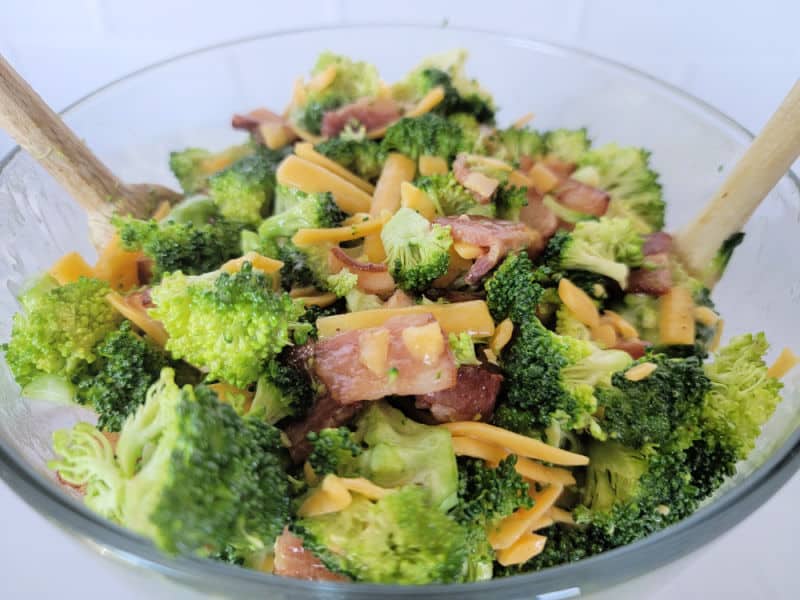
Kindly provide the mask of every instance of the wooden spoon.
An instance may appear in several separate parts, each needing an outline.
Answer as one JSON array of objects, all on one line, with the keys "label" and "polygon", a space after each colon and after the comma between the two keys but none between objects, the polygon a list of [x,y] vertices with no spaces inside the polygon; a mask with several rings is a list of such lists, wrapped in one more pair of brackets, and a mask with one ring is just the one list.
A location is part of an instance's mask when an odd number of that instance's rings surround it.
[{"label": "wooden spoon", "polygon": [[0,125],[52,175],[73,198],[87,211],[91,238],[98,249],[104,246],[116,232],[109,220],[113,214],[128,215],[139,218],[149,218],[163,201],[173,204],[182,198],[181,194],[158,184],[126,184],[120,181],[75,134],[8,63],[0,54]]},{"label": "wooden spoon", "polygon": [[739,161],[716,193],[694,220],[674,236],[674,248],[691,274],[700,279],[710,288],[716,283],[716,275],[709,267],[725,240],[742,229],[758,206],[800,155],[800,81],[798,81]]}]

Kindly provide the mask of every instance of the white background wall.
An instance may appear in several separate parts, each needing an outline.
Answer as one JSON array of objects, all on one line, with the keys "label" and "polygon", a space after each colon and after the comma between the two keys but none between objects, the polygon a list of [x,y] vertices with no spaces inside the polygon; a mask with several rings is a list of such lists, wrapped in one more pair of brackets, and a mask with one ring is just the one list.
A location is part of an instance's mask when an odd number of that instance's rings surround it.
[{"label": "white background wall", "polygon": [[[61,109],[100,85],[160,59],[209,44],[268,31],[325,24],[366,22],[434,23],[510,32],[583,48],[639,68],[680,87],[723,110],[751,130],[758,130],[800,74],[800,3],[796,0],[748,2],[742,0],[690,1],[629,0],[444,1],[319,0],[304,2],[173,0],[1,0],[0,5],[0,51],[55,109]],[[800,588],[793,571],[800,528],[796,507],[800,499],[800,481],[796,477],[779,495],[737,529],[690,559],[603,597],[612,598],[797,598]],[[0,598],[82,597],[87,598],[182,598],[190,595],[111,566],[76,543],[20,502],[4,484],[0,484]],[[0,133],[0,154],[12,147],[9,139]]]}]

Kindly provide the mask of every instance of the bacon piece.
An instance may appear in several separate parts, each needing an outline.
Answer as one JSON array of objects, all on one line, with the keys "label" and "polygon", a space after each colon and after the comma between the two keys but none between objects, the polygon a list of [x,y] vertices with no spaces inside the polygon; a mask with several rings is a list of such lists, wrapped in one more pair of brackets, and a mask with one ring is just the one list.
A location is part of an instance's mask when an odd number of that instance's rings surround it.
[{"label": "bacon piece", "polygon": [[661,231],[647,235],[644,241],[643,248],[643,253],[646,255],[652,255],[664,253],[669,253],[671,250],[673,240],[671,234]]},{"label": "bacon piece", "polygon": [[650,345],[649,343],[639,339],[619,339],[614,347],[614,349],[625,351],[634,359],[638,359],[645,355],[647,349]]},{"label": "bacon piece", "polygon": [[535,162],[533,158],[529,155],[521,155],[519,161],[519,167],[522,171],[527,173],[532,167]]},{"label": "bacon piece", "polygon": [[139,283],[143,285],[147,285],[152,281],[153,275],[153,260],[145,256],[139,256],[136,261],[137,275]]},{"label": "bacon piece", "polygon": [[324,113],[321,126],[321,134],[326,137],[335,137],[351,122],[355,121],[363,125],[367,132],[380,128],[399,119],[401,115],[400,105],[396,101],[389,99],[377,99],[363,98],[355,102],[344,106],[338,109]]},{"label": "bacon piece", "polygon": [[415,407],[429,410],[438,423],[459,421],[486,420],[491,417],[503,378],[499,373],[493,372],[484,366],[468,365],[461,366],[458,370],[456,385],[446,390],[416,396]]},{"label": "bacon piece", "polygon": [[129,294],[124,297],[125,302],[134,308],[145,309],[153,308],[155,305],[151,296],[151,287],[144,287],[137,291]]},{"label": "bacon piece", "polygon": [[576,170],[577,166],[576,164],[561,159],[553,155],[547,155],[541,162],[559,177],[559,179],[565,180]]},{"label": "bacon piece", "polygon": [[331,272],[338,273],[342,268],[346,268],[357,275],[358,279],[357,285],[358,289],[365,293],[378,295],[384,298],[388,297],[396,290],[396,285],[385,263],[362,262],[350,257],[341,247],[335,246],[329,251],[328,262]]},{"label": "bacon piece", "polygon": [[[315,348],[314,372],[333,399],[341,404],[349,404],[365,400],[375,400],[391,395],[412,395],[443,390],[456,384],[456,366],[446,335],[439,330],[443,340],[442,353],[424,361],[414,355],[404,340],[404,330],[437,322],[431,314],[415,314],[393,317],[379,327],[348,331],[318,342]],[[385,371],[374,372],[374,363],[367,362],[362,355],[369,340],[384,335],[384,329],[388,336],[385,358]]]},{"label": "bacon piece", "polygon": [[283,429],[290,443],[288,451],[294,463],[301,463],[307,458],[311,451],[311,445],[306,436],[312,432],[318,432],[324,429],[338,427],[347,423],[354,418],[361,408],[361,403],[342,404],[333,399],[330,395],[326,394],[318,398],[304,419],[290,423]]},{"label": "bacon piece", "polygon": [[628,281],[627,291],[634,293],[642,293],[651,295],[660,296],[668,292],[672,286],[672,277],[669,262],[669,256],[665,253],[645,255],[645,266],[631,271]]},{"label": "bacon piece", "polygon": [[545,243],[555,234],[559,227],[559,220],[553,212],[548,207],[544,205],[542,196],[532,187],[527,189],[527,196],[528,204],[522,207],[519,214],[520,221],[538,232]]},{"label": "bacon piece", "polygon": [[597,217],[601,217],[607,212],[610,200],[609,194],[604,191],[577,181],[573,179],[567,179],[555,189],[555,195],[558,202],[565,207],[572,210]]},{"label": "bacon piece", "polygon": [[283,117],[265,108],[258,108],[243,115],[239,114],[235,114],[232,118],[231,124],[234,129],[239,129],[248,131],[261,143],[265,143],[261,130],[261,125],[274,125],[276,129],[283,128],[286,141],[290,142],[297,137],[293,130]]},{"label": "bacon piece", "polygon": [[335,581],[340,582],[349,581],[346,577],[332,572],[310,551],[304,547],[301,539],[285,528],[283,532],[276,540],[274,548],[274,555],[273,574],[282,576],[314,581]]},{"label": "bacon piece", "polygon": [[490,202],[499,185],[499,181],[476,171],[471,170],[467,162],[467,154],[461,152],[453,162],[452,169],[455,179],[466,188],[477,201],[482,204],[486,204]]},{"label": "bacon piece", "polygon": [[537,253],[542,250],[544,246],[542,236],[535,230],[522,223],[489,218],[464,215],[458,216],[436,218],[436,223],[451,227],[451,233],[454,240],[469,243],[486,249],[485,253],[477,258],[465,277],[466,283],[472,284],[476,283],[510,252],[522,249]]}]

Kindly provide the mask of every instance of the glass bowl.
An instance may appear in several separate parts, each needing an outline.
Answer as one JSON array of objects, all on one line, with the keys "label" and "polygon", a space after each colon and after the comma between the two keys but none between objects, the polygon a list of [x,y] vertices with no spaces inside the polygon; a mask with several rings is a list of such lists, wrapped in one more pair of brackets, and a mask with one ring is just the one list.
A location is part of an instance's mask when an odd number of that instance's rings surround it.
[{"label": "glass bowl", "polygon": [[[293,80],[308,71],[319,51],[329,49],[376,63],[387,81],[396,80],[425,55],[461,46],[470,50],[469,73],[479,78],[499,101],[501,124],[534,110],[538,128],[587,126],[594,142],[642,145],[651,151],[654,165],[661,174],[668,205],[668,225],[672,230],[689,220],[712,193],[751,140],[750,132],[706,104],[642,73],[583,52],[534,41],[481,32],[429,27],[357,26],[286,32],[224,44],[165,61],[119,80],[84,98],[64,112],[65,119],[101,158],[126,181],[176,184],[167,167],[168,151],[189,146],[221,148],[243,138],[228,126],[232,113],[263,106],[280,109],[288,101]],[[236,597],[309,598],[315,597],[540,598],[566,598],[640,575],[698,548],[743,519],[775,492],[800,466],[798,415],[800,377],[789,377],[784,392],[786,400],[767,427],[757,451],[715,499],[686,520],[637,543],[580,562],[527,575],[476,584],[417,587],[317,583],[285,579],[199,559],[165,557],[147,541],[97,517],[55,482],[45,463],[50,457],[50,432],[87,416],[81,409],[24,400],[4,363],[0,365],[0,474],[19,495],[54,522],[108,554],[213,594]],[[747,236],[713,295],[726,321],[726,334],[765,330],[775,349],[800,341],[800,321],[794,317],[800,304],[800,262],[789,260],[798,249],[796,234],[800,212],[800,186],[792,174],[781,181],[747,225]],[[17,294],[26,279],[45,269],[67,251],[78,250],[90,261],[96,256],[89,243],[85,215],[27,153],[14,150],[0,165],[0,340],[8,340]]]}]

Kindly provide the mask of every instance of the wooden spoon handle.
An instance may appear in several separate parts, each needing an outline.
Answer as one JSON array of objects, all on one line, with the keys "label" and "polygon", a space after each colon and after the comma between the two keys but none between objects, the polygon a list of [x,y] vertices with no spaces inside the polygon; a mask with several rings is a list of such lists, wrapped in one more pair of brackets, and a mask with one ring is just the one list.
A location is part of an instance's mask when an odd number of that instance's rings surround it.
[{"label": "wooden spoon handle", "polygon": [[125,186],[72,131],[13,68],[0,55],[0,125],[52,175],[81,206],[93,217],[96,212],[108,217],[112,208],[109,200],[125,196]]},{"label": "wooden spoon handle", "polygon": [[[733,234],[741,230],[761,202],[800,155],[800,81],[798,81],[739,161],[711,200],[694,220],[675,235],[675,247],[688,269],[695,275],[705,279],[711,262],[725,240]],[[713,286],[714,281],[705,281]]]}]

